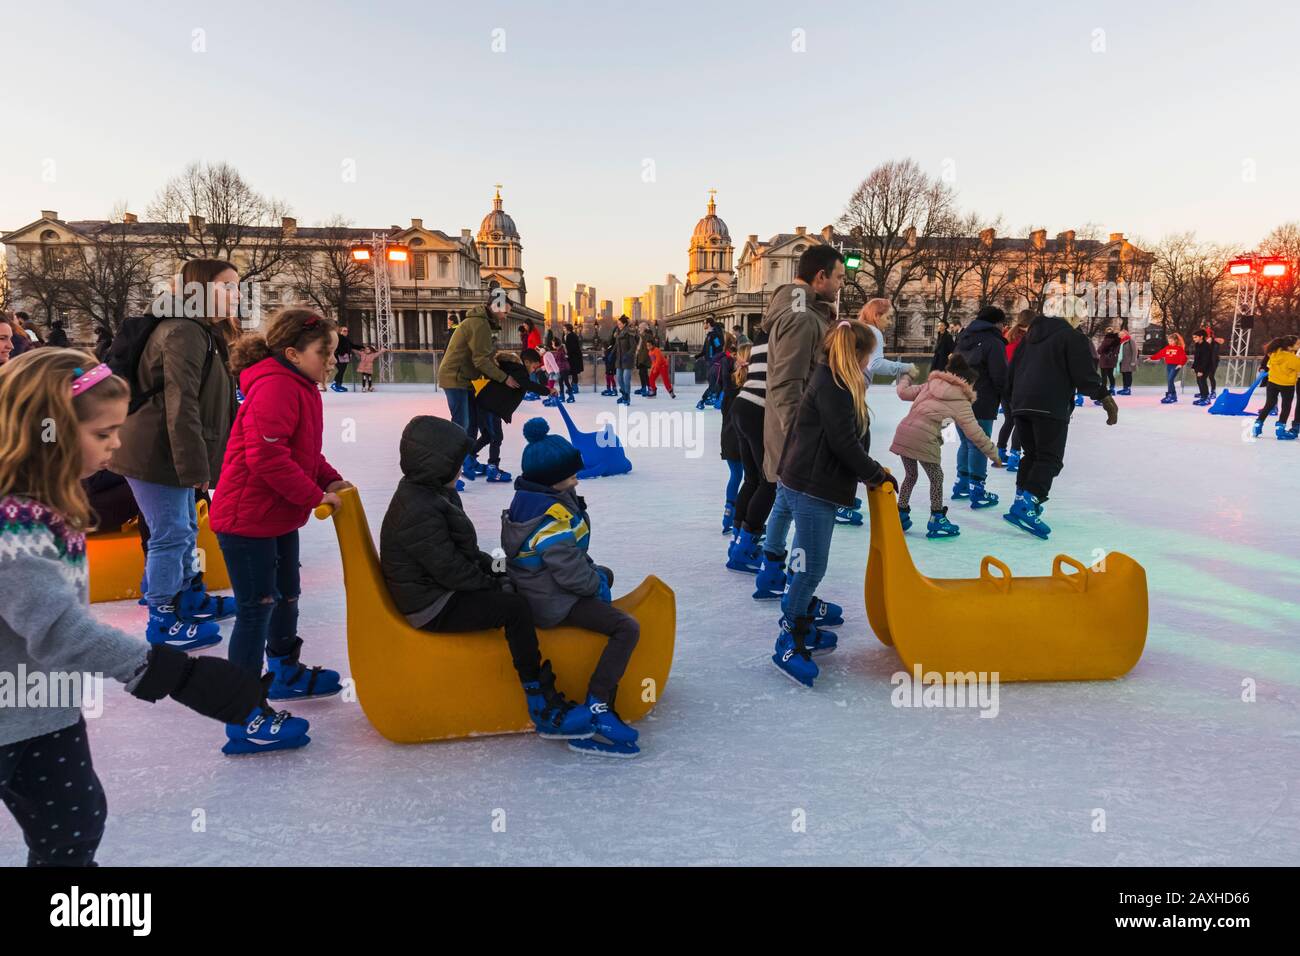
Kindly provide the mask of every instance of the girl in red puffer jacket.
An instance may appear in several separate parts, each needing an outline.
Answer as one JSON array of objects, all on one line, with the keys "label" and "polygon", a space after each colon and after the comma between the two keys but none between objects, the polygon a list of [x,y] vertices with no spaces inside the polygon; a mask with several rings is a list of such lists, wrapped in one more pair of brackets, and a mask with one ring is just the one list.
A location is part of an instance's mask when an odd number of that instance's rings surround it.
[{"label": "girl in red puffer jacket", "polygon": [[229,661],[260,676],[264,652],[274,679],[267,697],[272,701],[336,695],[341,689],[338,672],[299,664],[301,640],[297,635],[299,583],[299,532],[315,507],[323,503],[339,506],[338,491],[349,486],[322,455],[323,412],[318,386],[331,372],[338,335],[334,323],[305,308],[285,308],[270,318],[264,333],[244,335],[232,349],[231,364],[245,397],[233,424],[211,510],[210,526],[217,535],[239,607],[229,646]]}]

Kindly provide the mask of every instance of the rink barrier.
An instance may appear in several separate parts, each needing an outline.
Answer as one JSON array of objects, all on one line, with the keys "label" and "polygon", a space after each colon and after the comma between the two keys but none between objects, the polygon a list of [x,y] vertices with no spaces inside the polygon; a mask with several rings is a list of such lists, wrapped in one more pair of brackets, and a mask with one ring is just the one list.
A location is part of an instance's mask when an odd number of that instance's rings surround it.
[{"label": "rink barrier", "polygon": [[886,485],[867,492],[871,526],[870,549],[864,590],[869,624],[881,643],[894,648],[907,668],[942,674],[997,673],[1000,681],[1049,681],[1114,679],[1126,674],[1142,656],[1148,627],[1148,593],[1145,568],[1128,555],[1112,551],[1092,567],[1061,553],[1054,557],[1051,576],[1015,576],[1003,561],[988,555],[981,561],[979,578],[939,579],[921,575],[911,559],[892,486]]},{"label": "rink barrier", "polygon": [[[368,720],[383,737],[401,744],[534,730],[502,629],[460,633],[438,633],[412,627],[394,605],[385,583],[363,505],[354,487],[339,492],[342,508],[322,505],[314,511],[319,520],[333,516],[343,567],[346,604],[348,658],[357,697]],[[675,592],[656,576],[648,576],[634,589],[612,603],[638,620],[641,635],[618,690],[617,709],[624,721],[638,721],[652,710],[665,689],[675,652]],[[604,635],[569,627],[537,629],[542,656],[553,663],[559,689],[571,700],[585,700],[588,680],[608,640]]]},{"label": "rink barrier", "polygon": [[[144,554],[141,548],[137,518],[117,531],[88,534],[86,539],[90,598],[91,603],[98,603],[141,598],[139,586],[144,572]],[[203,556],[204,581],[208,589],[214,591],[231,589],[229,575],[215,533],[209,528],[207,500],[200,500],[196,506],[198,526],[197,546]]]}]

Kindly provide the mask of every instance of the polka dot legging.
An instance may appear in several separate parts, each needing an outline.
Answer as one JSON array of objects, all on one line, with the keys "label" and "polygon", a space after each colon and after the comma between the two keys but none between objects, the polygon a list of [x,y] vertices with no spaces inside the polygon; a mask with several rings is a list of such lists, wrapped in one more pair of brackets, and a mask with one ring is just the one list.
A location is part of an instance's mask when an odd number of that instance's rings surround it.
[{"label": "polka dot legging", "polygon": [[93,768],[85,722],[80,716],[77,723],[64,729],[11,744],[0,744],[0,796],[22,829],[29,851],[28,866],[94,866],[94,855],[103,835],[106,815],[106,796]]}]

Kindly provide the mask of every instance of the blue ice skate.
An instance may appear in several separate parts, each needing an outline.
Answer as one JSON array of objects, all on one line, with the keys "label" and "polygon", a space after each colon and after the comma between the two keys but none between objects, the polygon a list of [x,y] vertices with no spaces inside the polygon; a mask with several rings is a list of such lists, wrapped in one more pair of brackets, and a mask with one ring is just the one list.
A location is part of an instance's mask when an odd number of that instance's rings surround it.
[{"label": "blue ice skate", "polygon": [[905,532],[911,528],[913,523],[910,514],[910,507],[899,506],[899,516],[903,531]]},{"label": "blue ice skate", "polygon": [[725,566],[728,570],[757,575],[761,569],[761,550],[753,533],[743,528],[737,532],[733,547],[729,549],[729,555]]},{"label": "blue ice skate", "polygon": [[960,532],[959,526],[952,523],[947,517],[947,507],[937,511],[933,512],[927,524],[927,530],[926,537],[930,539],[950,538],[958,536]]},{"label": "blue ice skate", "polygon": [[835,513],[834,520],[836,524],[846,525],[855,527],[863,524],[864,518],[861,512],[845,507],[838,507]]},{"label": "blue ice skate", "polygon": [[1009,473],[1017,473],[1022,459],[1022,452],[1018,450],[1012,450],[1008,456],[1005,470]]},{"label": "blue ice skate", "polygon": [[299,748],[309,743],[309,722],[305,719],[294,717],[287,711],[274,712],[271,708],[259,706],[252,711],[245,722],[226,725],[227,742],[222,749],[223,754],[234,756],[269,753],[274,751]]},{"label": "blue ice skate", "polygon": [[[788,677],[803,686],[812,687],[819,672],[818,666],[812,659],[810,651],[802,640],[797,640],[795,632],[789,628],[783,617],[781,633],[776,642],[775,651],[771,658],[774,665]],[[807,634],[811,627],[810,622],[806,619],[799,619],[794,626],[799,628],[801,634]]]},{"label": "blue ice skate", "polygon": [[178,617],[188,622],[201,621],[220,621],[235,616],[237,612],[237,604],[233,598],[226,596],[209,594],[202,579],[198,576],[186,590],[180,591],[178,605]]},{"label": "blue ice skate", "polygon": [[539,736],[545,739],[560,739],[573,740],[591,737],[595,731],[592,722],[592,715],[587,709],[567,700],[555,687],[555,678],[551,664],[548,660],[542,663],[538,679],[523,684],[529,713]]},{"label": "blue ice skate", "polygon": [[1004,516],[1005,520],[1042,539],[1046,539],[1052,530],[1041,519],[1043,504],[1032,494],[1025,491],[1020,491],[1010,510]]},{"label": "blue ice skate", "polygon": [[278,656],[267,654],[268,669],[273,676],[273,681],[267,693],[267,701],[305,700],[335,696],[342,691],[339,672],[317,666],[309,668],[299,662],[299,657],[302,645],[301,638],[296,638],[291,652]]},{"label": "blue ice skate", "polygon": [[785,554],[777,555],[764,551],[761,557],[761,565],[755,580],[756,589],[752,596],[756,600],[766,600],[779,599],[783,596],[787,581],[784,566]]},{"label": "blue ice skate", "polygon": [[497,465],[489,463],[487,467],[485,480],[489,483],[510,483],[513,479],[511,473],[501,470]]},{"label": "blue ice skate", "polygon": [[996,493],[986,492],[984,481],[971,481],[970,486],[970,506],[972,510],[977,510],[995,506],[999,503],[999,497]]},{"label": "blue ice skate", "polygon": [[215,621],[186,621],[178,617],[175,604],[150,605],[146,639],[151,645],[164,644],[182,651],[191,651],[221,643],[220,626]]},{"label": "blue ice skate", "polygon": [[953,500],[970,498],[970,483],[967,477],[959,477],[952,487],[951,494]]}]

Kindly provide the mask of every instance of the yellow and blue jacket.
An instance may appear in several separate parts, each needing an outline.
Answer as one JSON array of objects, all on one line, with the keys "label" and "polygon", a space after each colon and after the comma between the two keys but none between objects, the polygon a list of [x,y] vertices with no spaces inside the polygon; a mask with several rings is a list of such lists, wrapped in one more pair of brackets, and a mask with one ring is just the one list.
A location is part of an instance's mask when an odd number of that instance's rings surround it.
[{"label": "yellow and blue jacket", "polygon": [[597,596],[601,587],[601,578],[588,553],[590,526],[583,500],[572,491],[563,492],[519,478],[510,508],[502,514],[502,546],[507,558],[507,572],[517,592],[527,600],[538,627],[553,627],[565,618],[579,598]]}]

